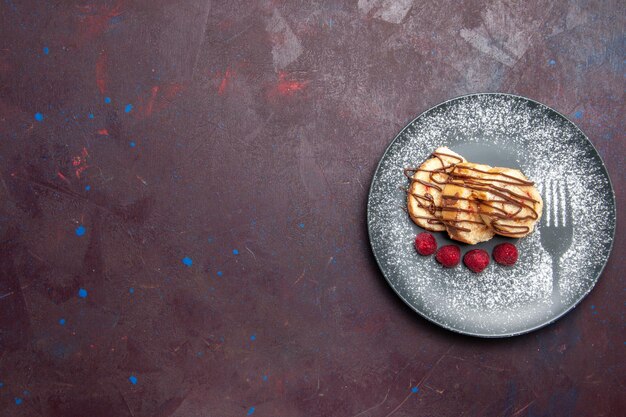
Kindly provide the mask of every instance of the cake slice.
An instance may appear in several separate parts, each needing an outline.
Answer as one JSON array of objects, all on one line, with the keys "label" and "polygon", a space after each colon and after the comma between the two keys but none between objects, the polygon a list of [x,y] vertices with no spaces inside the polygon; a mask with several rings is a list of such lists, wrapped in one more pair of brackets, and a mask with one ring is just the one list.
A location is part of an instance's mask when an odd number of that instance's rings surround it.
[{"label": "cake slice", "polygon": [[410,217],[418,226],[431,231],[445,231],[446,227],[441,221],[442,193],[448,178],[448,173],[452,171],[457,164],[466,161],[462,156],[445,147],[439,147],[432,153],[430,158],[425,161],[417,168],[405,169],[405,175],[411,179],[411,183],[407,191],[407,206]]},{"label": "cake slice", "polygon": [[520,170],[500,167],[490,168],[487,178],[486,186],[482,186],[475,190],[475,198],[479,201],[481,217],[486,224],[493,229],[495,233],[504,236],[519,238],[523,237],[531,233],[542,214],[543,202],[540,194],[532,182],[528,180]]},{"label": "cake slice", "polygon": [[443,189],[441,219],[449,235],[452,239],[470,244],[486,241],[492,238],[495,234],[494,230],[485,223],[481,215],[481,206],[475,197],[476,185],[480,183],[486,176],[485,172],[489,172],[490,166],[464,162],[456,165],[450,173],[448,182]]}]

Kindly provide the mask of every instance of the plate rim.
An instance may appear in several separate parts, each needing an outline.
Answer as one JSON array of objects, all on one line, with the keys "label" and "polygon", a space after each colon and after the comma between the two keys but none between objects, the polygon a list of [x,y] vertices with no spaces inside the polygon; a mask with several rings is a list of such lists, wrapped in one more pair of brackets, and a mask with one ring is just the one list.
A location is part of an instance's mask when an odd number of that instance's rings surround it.
[{"label": "plate rim", "polygon": [[[538,101],[516,94],[492,92],[484,92],[482,93],[472,93],[458,96],[439,103],[420,113],[403,127],[394,137],[381,155],[374,171],[368,192],[367,207],[367,218],[368,238],[371,250],[380,271],[390,287],[399,298],[416,313],[430,322],[455,333],[486,339],[508,338],[530,333],[553,324],[576,308],[583,299],[587,297],[596,286],[601,277],[610,258],[613,250],[617,225],[617,211],[614,187],[608,170],[602,157],[593,143],[582,130],[569,118],[553,108]],[[610,190],[610,197],[612,201],[612,212],[613,224],[608,254],[595,278],[592,286],[579,297],[565,310],[559,314],[535,326],[519,331],[494,334],[467,331],[452,327],[434,318],[429,317],[412,305],[405,297],[401,295],[392,283],[382,267],[372,241],[371,216],[372,193],[375,180],[383,160],[398,138],[411,126],[418,120],[433,110],[448,103],[473,96],[505,96],[528,101],[552,111],[567,120],[582,136],[590,145],[598,157],[602,168],[607,177]]]}]

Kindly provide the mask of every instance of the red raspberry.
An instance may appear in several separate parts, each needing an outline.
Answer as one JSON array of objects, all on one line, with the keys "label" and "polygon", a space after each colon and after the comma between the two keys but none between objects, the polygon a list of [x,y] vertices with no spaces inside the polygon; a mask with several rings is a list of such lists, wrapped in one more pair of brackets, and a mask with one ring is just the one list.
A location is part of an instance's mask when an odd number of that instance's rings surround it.
[{"label": "red raspberry", "polygon": [[459,264],[460,260],[460,248],[455,245],[447,245],[442,247],[437,251],[436,258],[437,261],[447,268],[452,268]]},{"label": "red raspberry", "polygon": [[435,239],[433,235],[427,232],[423,232],[418,234],[415,240],[415,247],[417,251],[420,255],[426,256],[431,255],[437,250],[437,244]]},{"label": "red raspberry", "polygon": [[509,266],[515,264],[518,258],[518,252],[516,246],[510,243],[503,243],[496,246],[493,251],[493,257],[496,262],[502,265]]},{"label": "red raspberry", "polygon": [[475,249],[466,253],[463,259],[465,265],[473,272],[478,273],[484,270],[488,265],[490,261],[489,254],[485,251],[481,249]]}]

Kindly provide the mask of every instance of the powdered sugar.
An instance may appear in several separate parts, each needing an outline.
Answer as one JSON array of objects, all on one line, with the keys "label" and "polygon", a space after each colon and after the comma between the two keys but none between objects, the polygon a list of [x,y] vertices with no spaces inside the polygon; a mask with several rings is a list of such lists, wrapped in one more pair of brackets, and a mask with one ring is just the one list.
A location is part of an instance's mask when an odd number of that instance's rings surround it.
[{"label": "powdered sugar", "polygon": [[[610,252],[615,222],[614,200],[607,174],[596,152],[581,132],[569,121],[544,106],[520,97],[497,94],[485,94],[464,97],[447,102],[427,112],[414,121],[396,138],[383,157],[373,180],[368,207],[368,223],[374,252],[387,279],[404,300],[426,317],[454,330],[472,334],[487,335],[515,334],[535,328],[561,315],[591,290]],[[498,238],[473,246],[461,245],[463,254],[472,248],[482,248],[491,253],[493,246],[504,241],[515,242],[520,254],[519,262],[511,267],[504,267],[493,262],[479,275],[462,266],[449,270],[440,267],[433,257],[421,257],[414,252],[413,239],[422,229],[414,225],[403,210],[406,195],[397,188],[408,184],[401,170],[406,167],[419,165],[438,146],[446,146],[474,162],[521,169],[530,180],[537,182],[540,189],[544,183],[557,180],[566,185],[574,224],[572,244],[556,262],[561,301],[553,304],[551,297],[553,285],[553,259],[541,244],[541,224],[534,233],[520,240]],[[444,233],[435,233],[440,245],[450,243]],[[565,218],[563,210],[557,211],[558,216]]]}]

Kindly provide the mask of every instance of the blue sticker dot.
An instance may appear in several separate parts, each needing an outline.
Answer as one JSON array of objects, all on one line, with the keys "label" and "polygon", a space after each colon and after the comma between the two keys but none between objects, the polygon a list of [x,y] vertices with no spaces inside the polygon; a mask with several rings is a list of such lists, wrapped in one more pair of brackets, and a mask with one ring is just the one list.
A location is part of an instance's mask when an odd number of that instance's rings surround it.
[{"label": "blue sticker dot", "polygon": [[63,318],[62,317],[59,321],[59,323],[62,327],[63,326],[66,324],[66,320]]},{"label": "blue sticker dot", "polygon": [[240,252],[236,249],[233,249],[232,253],[235,255],[238,255],[239,253]]},{"label": "blue sticker dot", "polygon": [[90,191],[91,187],[90,185],[86,185],[85,188],[86,191]]},{"label": "blue sticker dot", "polygon": [[91,113],[88,115],[89,119],[94,119],[94,117],[95,117],[93,113]]},{"label": "blue sticker dot", "polygon": [[187,266],[189,267],[192,266],[193,262],[191,258],[187,257],[185,257],[182,259],[182,263]]},{"label": "blue sticker dot", "polygon": [[50,54],[49,53],[49,48],[47,47],[43,47],[43,53],[46,55]]},{"label": "blue sticker dot", "polygon": [[591,305],[591,309],[595,309],[595,305]]},{"label": "blue sticker dot", "polygon": [[1,389],[4,385],[4,383],[2,382],[0,382],[0,387]]},{"label": "blue sticker dot", "polygon": [[199,357],[203,356],[204,353],[202,351],[198,351],[196,355]]},{"label": "blue sticker dot", "polygon": [[267,375],[263,375],[262,378],[263,381],[267,381],[268,380],[268,376]]},{"label": "blue sticker dot", "polygon": [[221,271],[217,271],[217,276],[221,277],[222,275],[223,277],[223,272]]},{"label": "blue sticker dot", "polygon": [[253,341],[257,340],[256,339],[256,334],[255,336],[254,334],[250,336],[250,340]]},{"label": "blue sticker dot", "polygon": [[548,62],[550,66],[554,66],[556,63],[557,62],[553,59],[550,59]]},{"label": "blue sticker dot", "polygon": [[252,415],[254,413],[255,409],[255,407],[250,407],[247,413],[248,416]]},{"label": "blue sticker dot", "polygon": [[37,112],[34,116],[35,120],[39,121],[39,122],[43,121],[44,117],[42,113]]},{"label": "blue sticker dot", "polygon": [[86,232],[86,228],[84,226],[80,225],[75,230],[76,235],[79,236],[83,236]]},{"label": "blue sticker dot", "polygon": [[419,390],[419,388],[417,387],[413,387],[411,390],[412,393],[417,393]]},{"label": "blue sticker dot", "polygon": [[575,112],[574,117],[578,119],[582,118],[583,114],[583,112],[579,110]]},{"label": "blue sticker dot", "polygon": [[304,223],[300,223],[298,226],[301,228],[304,228],[305,227]]},{"label": "blue sticker dot", "polygon": [[127,104],[125,107],[124,111],[127,113],[129,113],[133,108],[132,104]]},{"label": "blue sticker dot", "polygon": [[21,398],[17,397],[16,396],[14,400],[16,405],[18,405],[22,404],[23,400]]},{"label": "blue sticker dot", "polygon": [[129,144],[131,148],[132,147],[134,148],[136,145],[137,144],[133,141],[132,140]]},{"label": "blue sticker dot", "polygon": [[132,286],[129,290],[129,293],[132,294],[133,294],[135,290],[134,289]]},{"label": "blue sticker dot", "polygon": [[104,100],[105,103],[107,104],[111,103],[111,98],[109,97],[105,97]]},{"label": "blue sticker dot", "polygon": [[136,377],[133,375],[132,374],[129,378],[130,383],[134,385],[136,385],[138,381],[137,377]]},{"label": "blue sticker dot", "polygon": [[81,298],[86,298],[88,294],[86,289],[80,288],[78,292],[78,296]]}]

